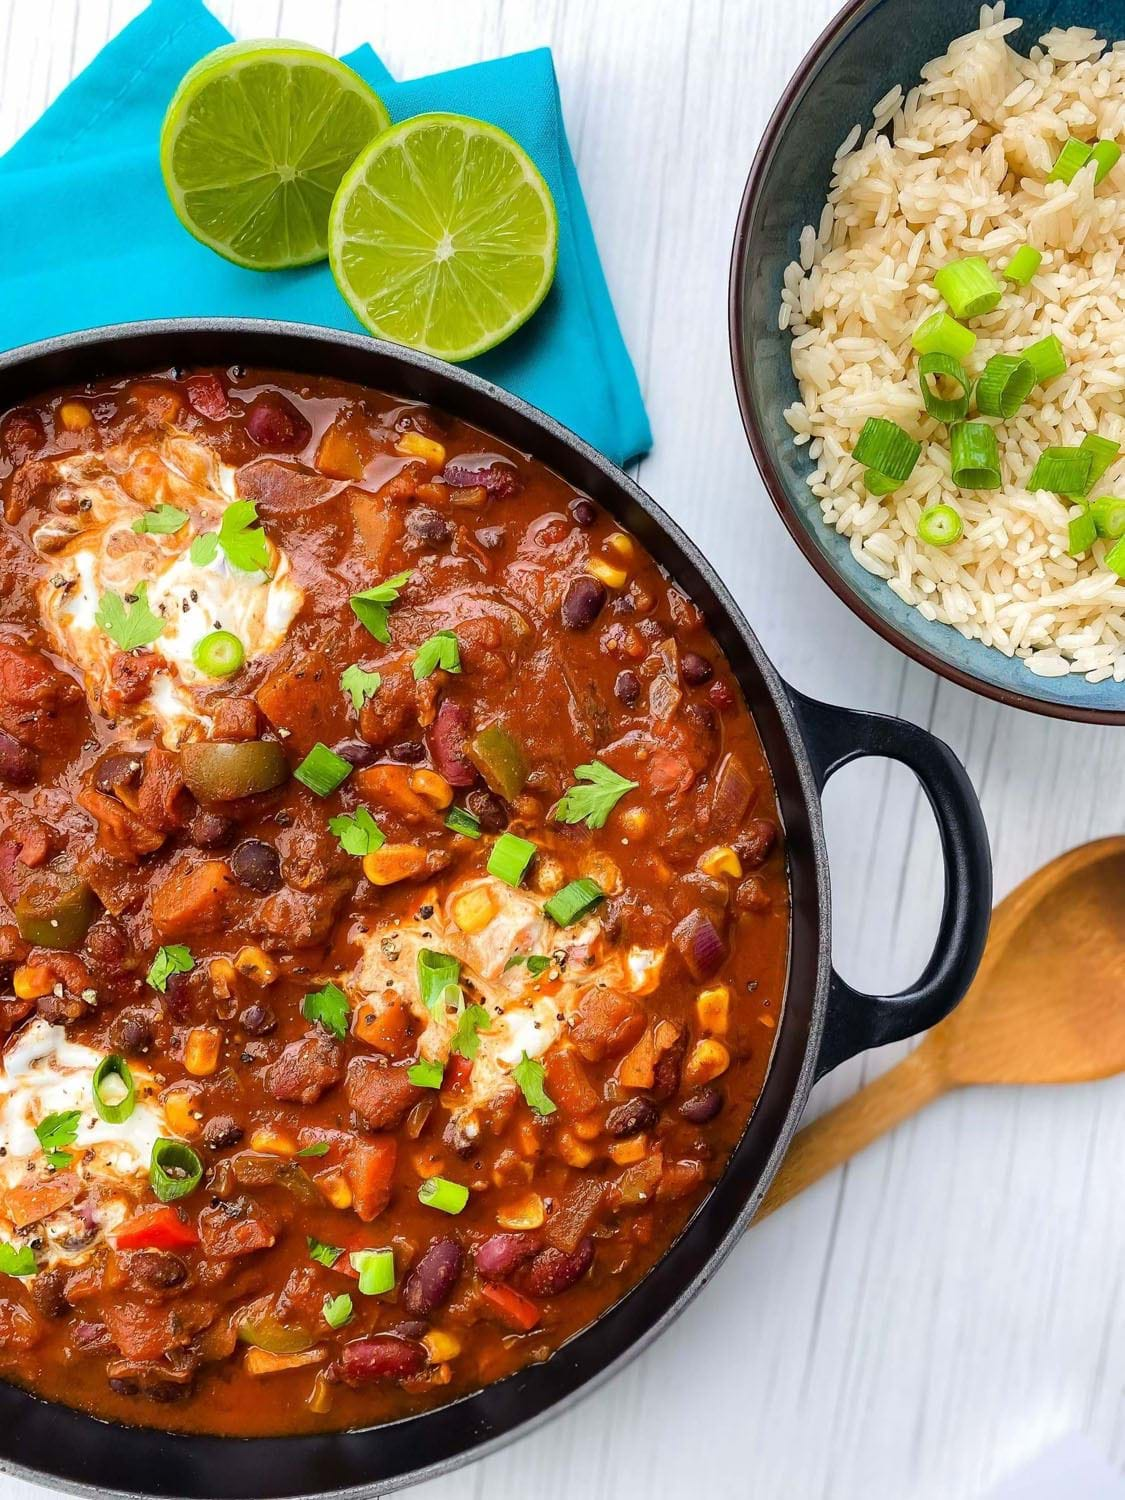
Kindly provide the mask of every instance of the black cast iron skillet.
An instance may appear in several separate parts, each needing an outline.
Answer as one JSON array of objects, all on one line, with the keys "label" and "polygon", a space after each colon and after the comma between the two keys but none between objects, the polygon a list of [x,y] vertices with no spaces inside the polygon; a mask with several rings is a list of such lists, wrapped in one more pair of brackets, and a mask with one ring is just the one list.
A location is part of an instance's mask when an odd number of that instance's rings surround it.
[{"label": "black cast iron skillet", "polygon": [[[792,901],[791,951],[784,1006],[768,1077],[750,1123],[721,1177],[677,1241],[647,1276],[613,1308],[548,1359],[442,1408],[366,1431],[265,1440],[178,1435],[106,1424],[0,1382],[0,1468],[85,1493],[199,1497],[282,1497],[375,1494],[449,1470],[531,1428],[612,1373],[663,1329],[710,1278],[746,1227],[787,1147],[814,1080],[865,1048],[910,1036],[946,1016],[972,979],[984,944],[991,903],[991,871],[986,832],[976,797],[960,763],[942,741],[902,720],[816,703],[784,685],[713,568],[665,513],[622,472],[558,424],[518,399],[439,361],[368,338],[301,325],[214,319],[140,323],[61,337],[0,356],[0,411],[58,385],[179,366],[240,364],[340,378],[434,404],[537,458],[595,499],[631,530],[704,611],[741,684],[767,751],[785,826]],[[831,967],[829,877],[818,794],[840,766],[865,755],[897,759],[915,772],[935,812],[943,851],[945,899],[935,951],[917,983],[896,996],[865,996],[844,983]]]}]

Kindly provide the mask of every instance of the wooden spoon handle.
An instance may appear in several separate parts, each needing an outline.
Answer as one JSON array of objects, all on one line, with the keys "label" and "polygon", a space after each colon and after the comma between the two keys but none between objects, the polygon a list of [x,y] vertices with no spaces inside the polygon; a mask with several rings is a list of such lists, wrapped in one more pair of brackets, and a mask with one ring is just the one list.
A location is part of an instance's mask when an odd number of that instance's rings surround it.
[{"label": "wooden spoon handle", "polygon": [[923,1044],[898,1064],[875,1079],[858,1092],[798,1132],[754,1219],[756,1223],[832,1170],[841,1165],[885,1133],[947,1090],[949,1083],[932,1051]]}]

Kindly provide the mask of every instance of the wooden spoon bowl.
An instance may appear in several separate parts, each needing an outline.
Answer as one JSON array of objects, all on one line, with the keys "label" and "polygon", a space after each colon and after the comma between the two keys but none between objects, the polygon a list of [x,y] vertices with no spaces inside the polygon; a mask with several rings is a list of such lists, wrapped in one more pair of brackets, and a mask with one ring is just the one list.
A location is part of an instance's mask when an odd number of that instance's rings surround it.
[{"label": "wooden spoon bowl", "polygon": [[1060,856],[1023,882],[997,906],[980,970],[964,999],[904,1060],[798,1134],[758,1212],[761,1219],[933,1099],[956,1087],[984,1084],[1054,1084],[1090,1081],[1125,1071],[1125,835],[1088,843]]}]

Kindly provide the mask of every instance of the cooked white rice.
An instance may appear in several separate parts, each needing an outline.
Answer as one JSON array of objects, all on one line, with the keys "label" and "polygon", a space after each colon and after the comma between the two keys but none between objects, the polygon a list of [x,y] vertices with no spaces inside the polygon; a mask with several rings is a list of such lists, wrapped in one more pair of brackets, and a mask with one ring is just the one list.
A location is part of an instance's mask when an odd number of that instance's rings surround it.
[{"label": "cooked white rice", "polygon": [[[945,56],[925,65],[921,83],[905,94],[897,87],[880,100],[865,136],[857,125],[842,142],[821,224],[802,230],[799,258],[786,270],[779,326],[792,331],[792,364],[803,398],[784,413],[799,445],[807,443],[816,466],[808,481],[827,522],[848,538],[856,560],[920,613],[1018,658],[1041,677],[1081,672],[1091,681],[1125,680],[1125,582],[1104,566],[1105,541],[1080,560],[1066,555],[1068,508],[1056,495],[1022,488],[1043,447],[1075,444],[1092,431],[1122,443],[1123,452],[1094,493],[1125,493],[1125,157],[1094,191],[1092,163],[1067,183],[1045,181],[1067,136],[1125,141],[1125,42],[1109,48],[1086,28],[1052,29],[1026,58],[1007,45],[1020,20],[1004,18],[1003,1],[981,9],[980,30],[955,40]],[[917,322],[944,304],[933,285],[934,272],[953,259],[983,254],[997,275],[1024,241],[1043,251],[1042,265],[1027,289],[1008,283],[998,309],[971,322],[979,341],[966,364],[975,376],[994,352],[1015,352],[1052,332],[1062,341],[1070,365],[1064,375],[1034,392],[1014,419],[996,424],[1004,482],[999,491],[964,492],[950,482],[947,428],[925,416],[910,337]],[[870,497],[850,450],[868,416],[892,418],[924,444],[911,478],[888,497]],[[964,537],[945,550],[922,544],[915,535],[921,510],[940,501],[954,505],[964,518]]]}]

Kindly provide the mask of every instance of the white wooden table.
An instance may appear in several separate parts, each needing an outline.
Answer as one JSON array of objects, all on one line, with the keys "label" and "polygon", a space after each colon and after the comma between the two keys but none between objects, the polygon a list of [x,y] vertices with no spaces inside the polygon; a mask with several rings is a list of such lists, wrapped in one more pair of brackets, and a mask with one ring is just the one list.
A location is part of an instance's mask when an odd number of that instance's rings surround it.
[{"label": "white wooden table", "polygon": [[[669,1333],[589,1402],[488,1460],[414,1492],[428,1500],[621,1500],[688,1495],[784,1500],[946,1500],[983,1495],[999,1477],[1064,1433],[1082,1430],[1117,1467],[1125,1466],[1125,1080],[1065,1091],[977,1092],[942,1102],[748,1236],[713,1283]],[[625,335],[638,365],[657,440],[638,477],[714,558],[781,672],[810,695],[906,715],[935,729],[960,752],[982,797],[993,841],[998,895],[1065,847],[1119,828],[1125,739],[1111,730],[1054,723],[989,704],[905,661],[860,624],[813,574],[769,507],[743,438],[729,373],[725,325],[726,264],[743,178],[774,99],[834,8],[834,0],[428,0],[376,5],[360,0],[213,0],[236,35],[284,34],[344,50],[367,38],[403,78],[545,43],[553,47],[570,135]],[[908,982],[925,961],[940,898],[936,833],[907,772],[870,762],[839,775],[825,799],[835,872],[836,961],[849,980],[870,986]],[[13,139],[139,5],[136,0],[5,0],[0,7],[0,149]],[[824,1108],[899,1055],[891,1049],[843,1067],[817,1089],[812,1108]],[[40,1500],[46,1492],[0,1477],[0,1496]]]}]

